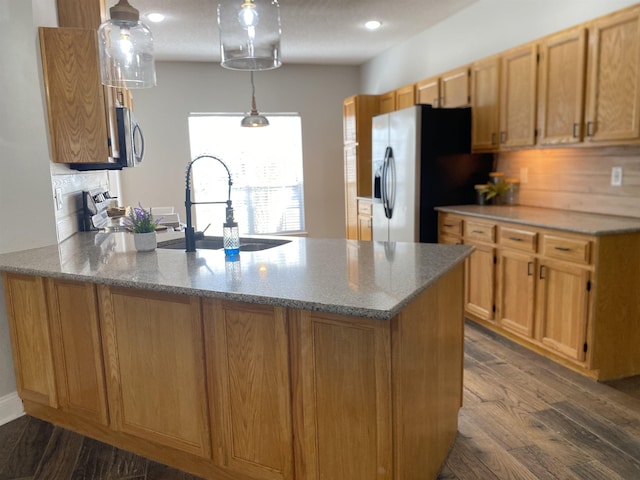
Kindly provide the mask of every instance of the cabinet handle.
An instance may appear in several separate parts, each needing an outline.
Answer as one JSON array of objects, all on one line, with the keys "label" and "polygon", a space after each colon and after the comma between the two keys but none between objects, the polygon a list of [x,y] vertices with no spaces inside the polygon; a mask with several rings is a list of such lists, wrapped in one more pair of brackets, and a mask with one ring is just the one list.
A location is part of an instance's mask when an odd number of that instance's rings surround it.
[{"label": "cabinet handle", "polygon": [[497,136],[495,132],[494,131],[491,135],[491,144],[494,145],[496,144],[496,140]]},{"label": "cabinet handle", "polygon": [[573,126],[573,136],[574,138],[578,138],[579,136],[579,130],[580,124],[576,123],[574,123]]},{"label": "cabinet handle", "polygon": [[555,246],[554,248],[559,251],[566,252],[572,251],[571,250],[571,248],[565,247]]},{"label": "cabinet handle", "polygon": [[541,279],[545,279],[545,274],[544,276],[545,270],[545,266],[543,265],[540,266],[539,278]]},{"label": "cabinet handle", "polygon": [[472,230],[472,233],[479,234],[483,234],[486,232],[479,230]]},{"label": "cabinet handle", "polygon": [[450,228],[456,226],[453,224],[448,224],[447,223],[443,224],[444,227],[448,227]]},{"label": "cabinet handle", "polygon": [[501,131],[500,134],[500,141],[503,145],[506,141],[506,131]]},{"label": "cabinet handle", "polygon": [[527,265],[527,272],[528,276],[532,276],[533,274],[533,262],[529,261]]},{"label": "cabinet handle", "polygon": [[509,237],[509,240],[517,242],[522,242],[523,240],[522,238],[516,237]]},{"label": "cabinet handle", "polygon": [[594,122],[589,121],[588,123],[587,121],[587,130],[586,135],[589,137],[594,135],[593,126],[594,128]]}]

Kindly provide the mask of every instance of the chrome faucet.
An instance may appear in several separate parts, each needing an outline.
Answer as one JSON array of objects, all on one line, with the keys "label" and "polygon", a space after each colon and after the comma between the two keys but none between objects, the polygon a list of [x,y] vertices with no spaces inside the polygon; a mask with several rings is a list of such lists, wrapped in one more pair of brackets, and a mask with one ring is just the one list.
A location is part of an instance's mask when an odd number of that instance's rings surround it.
[{"label": "chrome faucet", "polygon": [[[195,252],[196,239],[204,238],[204,232],[195,232],[192,222],[191,207],[198,204],[227,204],[226,215],[227,220],[233,219],[233,211],[231,199],[231,192],[232,180],[230,172],[226,164],[220,159],[214,156],[205,154],[197,157],[188,164],[186,172],[186,185],[185,196],[186,218],[185,240],[186,248],[186,252]],[[203,158],[209,158],[218,161],[226,170],[228,177],[228,199],[225,201],[191,202],[191,169],[194,163]]]}]

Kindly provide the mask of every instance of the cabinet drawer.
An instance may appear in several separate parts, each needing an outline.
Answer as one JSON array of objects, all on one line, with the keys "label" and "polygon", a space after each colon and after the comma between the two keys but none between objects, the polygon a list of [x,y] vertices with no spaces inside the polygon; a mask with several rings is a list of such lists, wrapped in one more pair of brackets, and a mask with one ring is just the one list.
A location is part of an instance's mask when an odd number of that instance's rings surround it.
[{"label": "cabinet drawer", "polygon": [[498,243],[503,246],[528,252],[535,252],[537,245],[537,233],[525,230],[501,227],[499,231],[499,236]]},{"label": "cabinet drawer", "polygon": [[577,239],[545,234],[542,239],[542,248],[541,252],[545,257],[563,260],[577,263],[586,264],[590,263],[590,241],[585,239]]},{"label": "cabinet drawer", "polygon": [[363,215],[371,216],[372,214],[372,202],[367,200],[358,200],[357,205],[358,203],[358,214]]},{"label": "cabinet drawer", "polygon": [[473,239],[488,242],[494,242],[495,238],[495,224],[490,224],[465,220],[464,223],[464,237],[469,239]]},{"label": "cabinet drawer", "polygon": [[449,214],[440,214],[439,219],[439,234],[462,235],[462,219],[459,217],[453,216]]}]

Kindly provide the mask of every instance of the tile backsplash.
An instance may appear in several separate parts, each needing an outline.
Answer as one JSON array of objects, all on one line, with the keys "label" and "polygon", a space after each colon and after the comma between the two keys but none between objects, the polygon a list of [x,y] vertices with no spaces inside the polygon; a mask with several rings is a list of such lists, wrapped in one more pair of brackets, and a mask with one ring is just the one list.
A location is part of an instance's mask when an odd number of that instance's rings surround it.
[{"label": "tile backsplash", "polygon": [[[498,156],[497,168],[507,176],[521,179],[520,203],[524,205],[636,217],[640,217],[640,146],[624,146],[620,147],[601,147],[536,149],[507,152],[501,152]],[[611,186],[612,167],[622,167],[622,186]]]}]

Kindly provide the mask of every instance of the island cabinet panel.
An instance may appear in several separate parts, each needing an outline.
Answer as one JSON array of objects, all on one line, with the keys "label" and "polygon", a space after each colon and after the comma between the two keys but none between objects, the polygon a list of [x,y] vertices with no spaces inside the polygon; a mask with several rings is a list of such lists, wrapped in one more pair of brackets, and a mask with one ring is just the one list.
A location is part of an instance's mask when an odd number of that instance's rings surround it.
[{"label": "island cabinet panel", "polygon": [[290,326],[292,347],[293,390],[296,478],[311,480],[333,479],[338,480],[392,479],[391,434],[390,339],[389,322],[352,318],[345,322],[343,317],[317,312],[293,310]]},{"label": "island cabinet panel", "polygon": [[46,279],[49,308],[51,318],[51,335],[60,406],[61,409],[104,425],[108,425],[108,413],[99,321],[96,289],[96,285],[56,279]]},{"label": "island cabinet panel", "polygon": [[586,108],[586,142],[595,143],[604,142],[613,143],[630,142],[637,143],[640,139],[640,7],[603,17],[592,22],[589,31],[589,51]]},{"label": "island cabinet panel", "polygon": [[44,279],[40,277],[6,273],[3,277],[9,329],[11,338],[18,393],[22,399],[54,408],[58,407],[51,343]]},{"label": "island cabinet panel", "polygon": [[421,294],[395,317],[391,322],[393,415],[394,435],[394,480],[420,480],[437,478],[439,469],[456,437],[458,424],[458,411],[462,403],[464,316],[462,294],[464,287],[464,265],[459,265],[447,274],[436,284]]},{"label": "island cabinet panel", "polygon": [[212,455],[207,405],[201,307],[200,298],[99,285],[99,290],[109,403],[112,415],[112,429],[179,450],[208,458]]},{"label": "island cabinet panel", "polygon": [[285,309],[269,306],[205,299],[203,303],[208,381],[210,396],[211,428],[213,435],[213,456],[215,462],[229,471],[249,476],[256,479],[276,480],[293,478],[293,452],[287,322]]}]

